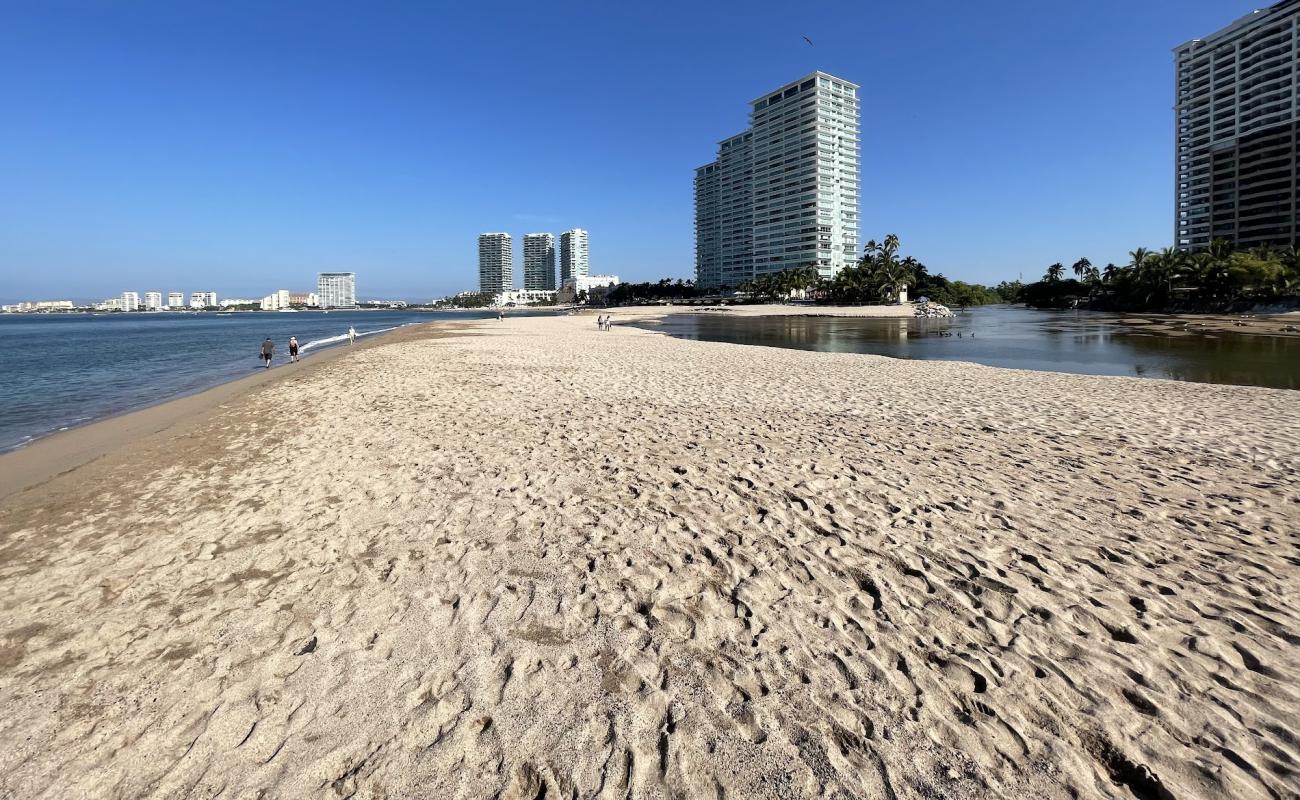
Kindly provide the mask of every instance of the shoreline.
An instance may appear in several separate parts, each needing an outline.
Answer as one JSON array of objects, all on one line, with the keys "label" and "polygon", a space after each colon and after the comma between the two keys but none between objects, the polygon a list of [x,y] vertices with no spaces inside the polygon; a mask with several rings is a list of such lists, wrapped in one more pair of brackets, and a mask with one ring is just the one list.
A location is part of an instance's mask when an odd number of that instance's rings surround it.
[{"label": "shoreline", "polygon": [[443,320],[408,325],[359,339],[353,346],[340,343],[320,348],[302,356],[298,364],[284,363],[270,369],[254,368],[251,374],[229,379],[204,388],[146,406],[112,414],[40,436],[19,447],[0,453],[0,501],[76,470],[105,456],[130,447],[138,440],[163,434],[175,435],[197,424],[227,404],[283,380],[305,376],[347,353],[360,352],[392,341],[404,332],[439,325]]}]

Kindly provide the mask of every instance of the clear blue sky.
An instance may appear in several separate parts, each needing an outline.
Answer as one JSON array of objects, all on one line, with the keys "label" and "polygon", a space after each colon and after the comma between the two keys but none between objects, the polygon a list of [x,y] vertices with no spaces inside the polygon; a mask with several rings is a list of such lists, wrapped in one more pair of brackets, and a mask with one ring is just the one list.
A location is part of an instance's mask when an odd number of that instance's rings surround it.
[{"label": "clear blue sky", "polygon": [[908,253],[951,277],[986,282],[1037,275],[1052,261],[1120,261],[1133,246],[1162,247],[1171,241],[1173,46],[1226,25],[1266,0],[1171,0],[862,2],[590,3],[179,2],[0,1],[0,299],[109,296],[123,291],[213,289],[226,296],[311,287],[317,270],[356,270],[361,296],[430,297],[476,286],[476,234],[497,230],[522,233],[582,226],[591,232],[592,269],[636,280],[692,274],[692,168],[712,159],[715,142],[746,127],[747,100],[818,68],[862,84],[863,240],[896,232]]}]

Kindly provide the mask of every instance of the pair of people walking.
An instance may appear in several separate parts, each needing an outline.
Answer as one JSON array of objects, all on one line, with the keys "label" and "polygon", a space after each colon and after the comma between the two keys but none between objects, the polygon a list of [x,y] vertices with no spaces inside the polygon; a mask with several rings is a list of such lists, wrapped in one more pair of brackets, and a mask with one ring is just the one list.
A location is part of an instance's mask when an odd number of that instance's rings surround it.
[{"label": "pair of people walking", "polygon": [[[271,367],[275,349],[275,344],[271,338],[267,337],[264,341],[261,346],[260,354],[266,369]],[[295,336],[290,336],[288,343],[288,350],[291,364],[299,361],[299,344]]]},{"label": "pair of people walking", "polygon": [[598,330],[603,331],[609,331],[612,327],[612,315],[604,315],[602,316],[598,316]]}]

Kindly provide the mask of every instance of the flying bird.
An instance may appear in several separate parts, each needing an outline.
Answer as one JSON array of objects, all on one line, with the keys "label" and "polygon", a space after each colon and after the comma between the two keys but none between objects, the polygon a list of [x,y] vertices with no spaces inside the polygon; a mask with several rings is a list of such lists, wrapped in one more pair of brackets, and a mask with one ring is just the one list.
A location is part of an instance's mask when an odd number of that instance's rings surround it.
[{"label": "flying bird", "polygon": [[811,46],[815,46],[812,41],[808,36],[804,35],[801,37]]}]

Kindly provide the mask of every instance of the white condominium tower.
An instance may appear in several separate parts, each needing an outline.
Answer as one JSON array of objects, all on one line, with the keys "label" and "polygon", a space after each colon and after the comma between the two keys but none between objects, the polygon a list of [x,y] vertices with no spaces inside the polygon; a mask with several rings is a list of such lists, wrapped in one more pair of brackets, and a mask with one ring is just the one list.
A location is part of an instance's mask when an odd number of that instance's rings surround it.
[{"label": "white condominium tower", "polygon": [[555,241],[552,233],[530,233],[524,235],[523,250],[524,290],[556,290],[555,271]]},{"label": "white condominium tower", "polygon": [[583,229],[576,228],[561,233],[560,282],[562,286],[567,279],[585,277],[589,276],[589,253],[588,232]]},{"label": "white condominium tower", "polygon": [[320,272],[318,276],[317,292],[319,299],[319,304],[322,309],[337,308],[355,308],[357,303],[356,298],[356,277],[354,272]]},{"label": "white condominium tower", "polygon": [[163,308],[162,296],[161,292],[152,291],[145,293],[144,305],[147,310],[153,311],[157,311]]},{"label": "white condominium tower", "polygon": [[127,291],[122,293],[119,299],[120,307],[126,311],[137,311],[140,305],[140,298],[138,293],[133,291]]},{"label": "white condominium tower", "polygon": [[1175,244],[1182,250],[1205,249],[1214,239],[1223,238],[1240,247],[1300,244],[1300,108],[1300,68],[1300,0],[1284,0],[1237,20],[1222,30],[1174,48],[1176,72],[1175,115]]},{"label": "white condominium tower", "polygon": [[169,308],[182,308],[184,305],[184,292],[169,292],[167,304]]},{"label": "white condominium tower", "polygon": [[492,296],[513,289],[513,260],[511,236],[507,233],[482,233],[478,238],[479,256],[479,288],[480,294]]},{"label": "white condominium tower", "polygon": [[816,72],[751,101],[750,129],[720,141],[717,160],[695,170],[697,284],[703,287],[736,286],[761,274],[811,265],[824,277],[831,277],[856,260],[859,228],[859,107],[856,84],[822,72]]}]

